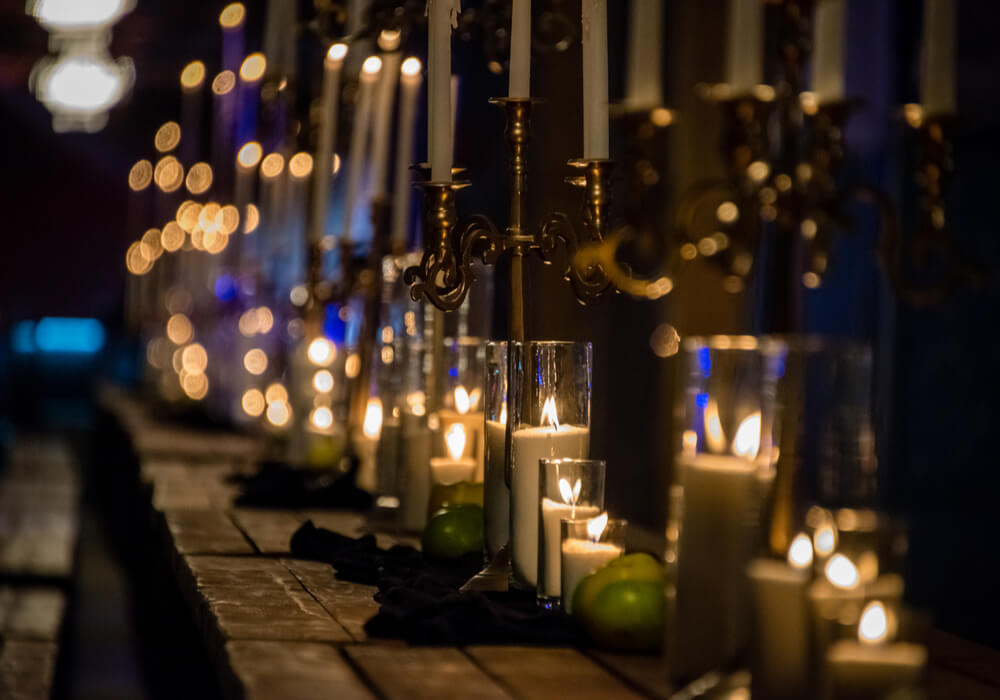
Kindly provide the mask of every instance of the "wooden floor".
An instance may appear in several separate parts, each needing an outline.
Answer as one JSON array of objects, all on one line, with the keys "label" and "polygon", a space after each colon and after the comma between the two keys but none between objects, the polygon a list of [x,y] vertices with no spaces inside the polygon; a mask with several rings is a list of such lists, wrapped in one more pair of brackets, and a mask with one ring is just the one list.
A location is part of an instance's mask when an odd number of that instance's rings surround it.
[{"label": "wooden floor", "polygon": [[[291,534],[306,520],[348,535],[365,532],[364,518],[350,513],[280,510],[264,511],[232,507],[234,488],[224,480],[228,474],[249,470],[258,446],[248,439],[230,437],[220,440],[157,424],[136,403],[113,391],[103,395],[103,404],[116,415],[132,439],[148,501],[148,512],[190,614],[194,616],[225,696],[236,698],[447,698],[669,698],[673,691],[660,658],[581,651],[568,648],[503,646],[409,647],[400,642],[367,639],[363,624],[378,611],[371,587],[336,580],[330,565],[291,558],[288,549]],[[969,667],[966,653],[929,673],[932,698],[995,698],[1000,681]],[[378,533],[381,546],[414,541]]]}]

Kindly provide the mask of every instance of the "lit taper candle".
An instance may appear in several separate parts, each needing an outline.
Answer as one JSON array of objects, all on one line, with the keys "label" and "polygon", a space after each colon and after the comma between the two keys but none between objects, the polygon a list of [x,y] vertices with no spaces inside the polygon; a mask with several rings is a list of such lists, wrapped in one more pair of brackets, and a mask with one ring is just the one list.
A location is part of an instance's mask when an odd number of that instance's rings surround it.
[{"label": "lit taper candle", "polygon": [[312,202],[313,206],[312,229],[309,233],[314,244],[322,239],[325,230],[332,172],[332,161],[335,147],[337,118],[341,77],[344,60],[348,51],[348,46],[343,43],[335,43],[329,48],[324,63],[324,74],[322,92],[322,113],[317,143],[316,166],[313,181],[314,188]]},{"label": "lit taper candle", "polygon": [[607,0],[582,0],[583,71],[584,133],[584,159],[607,159],[609,155],[608,102],[608,51],[607,28]]},{"label": "lit taper candle", "polygon": [[378,42],[380,47],[386,52],[381,55],[383,66],[379,80],[375,105],[374,128],[372,151],[372,198],[380,198],[386,195],[389,148],[396,89],[402,57],[398,51],[400,36],[399,30],[386,30],[381,33]]},{"label": "lit taper candle", "polygon": [[368,140],[374,88],[383,65],[381,59],[376,56],[370,56],[364,62],[360,75],[359,92],[357,100],[357,108],[354,116],[348,164],[348,177],[344,209],[343,236],[345,241],[351,241],[354,214],[361,189],[367,153]]},{"label": "lit taper candle", "polygon": [[531,0],[513,0],[512,11],[510,73],[509,80],[509,98],[525,98],[530,97],[531,20]]},{"label": "lit taper candle", "polygon": [[401,67],[399,129],[394,189],[393,194],[394,203],[393,208],[392,241],[394,250],[402,250],[406,247],[410,212],[410,196],[411,192],[409,167],[412,161],[414,145],[414,135],[417,101],[422,80],[420,59],[412,57],[405,60]]}]

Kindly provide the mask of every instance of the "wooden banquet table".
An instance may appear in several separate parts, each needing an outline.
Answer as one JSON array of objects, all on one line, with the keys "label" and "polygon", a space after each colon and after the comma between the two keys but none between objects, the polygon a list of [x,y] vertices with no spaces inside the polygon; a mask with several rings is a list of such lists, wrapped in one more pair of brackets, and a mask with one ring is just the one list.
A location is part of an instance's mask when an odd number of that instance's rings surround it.
[{"label": "wooden banquet table", "polygon": [[[260,446],[250,438],[217,435],[159,423],[135,400],[118,390],[104,389],[99,401],[131,442],[133,474],[117,474],[116,478],[137,480],[143,508],[159,540],[155,554],[166,560],[225,696],[236,698],[469,698],[668,698],[674,693],[661,658],[558,647],[499,646],[415,647],[398,641],[367,639],[363,625],[378,611],[374,587],[337,580],[330,564],[294,559],[289,552],[290,535],[306,520],[343,534],[357,535],[367,530],[363,515],[333,511],[247,509],[232,506],[237,488],[225,480],[231,475],[250,472]],[[1000,698],[1000,653],[938,632],[932,645],[928,682],[932,697]],[[413,538],[375,532],[380,547],[399,543],[420,546]]]}]

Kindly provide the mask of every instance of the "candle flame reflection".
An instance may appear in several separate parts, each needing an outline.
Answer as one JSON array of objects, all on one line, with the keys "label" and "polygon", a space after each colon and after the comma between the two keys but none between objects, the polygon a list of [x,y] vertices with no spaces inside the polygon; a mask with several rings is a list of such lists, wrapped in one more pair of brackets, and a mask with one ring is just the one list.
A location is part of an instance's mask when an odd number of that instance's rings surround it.
[{"label": "candle flame reflection", "polygon": [[705,406],[703,416],[705,428],[705,436],[707,445],[712,452],[719,453],[723,452],[725,448],[726,438],[721,423],[718,407],[718,403],[713,399],[709,399]]},{"label": "candle flame reflection", "polygon": [[554,427],[556,431],[560,431],[560,426],[554,397],[550,397],[544,402],[541,415],[541,421],[542,425],[548,425]]},{"label": "candle flame reflection", "polygon": [[850,590],[858,586],[859,582],[859,574],[857,568],[851,560],[842,554],[835,554],[827,563],[825,569],[825,574],[828,581],[838,588]]},{"label": "candle flame reflection", "polygon": [[462,457],[465,449],[467,438],[465,428],[461,423],[450,424],[445,434],[445,442],[450,455],[454,459],[458,459]]},{"label": "candle flame reflection", "polygon": [[761,437],[761,413],[758,411],[745,418],[740,424],[733,440],[732,449],[733,454],[750,460],[755,459],[759,452]]},{"label": "candle flame reflection", "polygon": [[363,432],[366,437],[374,439],[379,437],[382,425],[383,417],[383,408],[380,398],[373,397],[368,400],[365,416],[363,423]]},{"label": "candle flame reflection", "polygon": [[580,479],[576,480],[575,484],[571,488],[569,481],[562,477],[559,481],[559,486],[560,494],[564,502],[569,505],[575,506],[581,493],[582,483]]},{"label": "candle flame reflection", "polygon": [[464,415],[469,412],[471,405],[471,400],[469,395],[464,386],[458,385],[454,391],[454,399],[457,412]]},{"label": "candle flame reflection", "polygon": [[500,424],[506,425],[507,421],[507,408],[506,403],[503,403],[501,409],[499,420]]},{"label": "candle flame reflection", "polygon": [[887,640],[890,634],[890,615],[881,601],[873,601],[866,606],[861,615],[858,628],[858,638],[860,642],[867,644],[878,644]]},{"label": "candle flame reflection", "polygon": [[804,533],[799,533],[793,540],[789,548],[787,558],[789,563],[793,568],[800,569],[808,568],[812,564],[813,558],[813,550],[812,543],[808,535]]},{"label": "candle flame reflection", "polygon": [[607,512],[587,521],[587,532],[592,541],[597,542],[600,538],[607,526],[608,520],[608,516]]}]

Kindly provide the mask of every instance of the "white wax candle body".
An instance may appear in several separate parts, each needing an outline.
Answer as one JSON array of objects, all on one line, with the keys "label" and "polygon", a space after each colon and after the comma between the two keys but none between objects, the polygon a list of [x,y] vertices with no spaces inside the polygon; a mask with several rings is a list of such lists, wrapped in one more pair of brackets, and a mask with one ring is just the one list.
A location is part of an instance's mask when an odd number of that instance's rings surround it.
[{"label": "white wax candle body", "polygon": [[509,98],[525,98],[530,97],[530,67],[531,45],[531,0],[513,0],[510,54]]},{"label": "white wax candle body", "polygon": [[374,492],[376,487],[376,455],[379,439],[369,437],[356,429],[353,442],[359,462],[356,482],[358,487],[370,492]]},{"label": "white wax candle body", "polygon": [[379,77],[377,101],[375,109],[374,132],[372,148],[372,186],[371,193],[373,198],[384,197],[387,191],[387,176],[390,134],[397,81],[401,60],[399,52],[382,54],[383,66]]},{"label": "white wax candle body", "polygon": [[539,533],[538,521],[540,495],[539,490],[539,463],[541,459],[556,458],[586,458],[589,447],[589,429],[579,426],[561,425],[558,430],[552,427],[535,427],[516,430],[512,437],[512,494],[511,524],[512,564],[516,575],[531,586],[537,586],[537,573]]},{"label": "white wax candle body", "polygon": [[753,609],[752,676],[753,692],[761,697],[792,700],[809,696],[810,686],[810,657],[809,618],[806,597],[806,592],[811,576],[809,569],[796,569],[784,562],[766,559],[754,559],[747,568],[747,575],[750,581]]},{"label": "white wax candle body", "polygon": [[578,584],[585,577],[623,554],[622,548],[614,544],[594,542],[582,539],[569,539],[561,544],[561,580],[562,604],[567,613],[572,613],[572,598]]},{"label": "white wax candle body", "polygon": [[411,176],[409,168],[413,160],[414,140],[414,132],[416,117],[416,105],[422,79],[419,73],[412,75],[403,75],[401,79],[399,125],[396,166],[393,197],[394,201],[393,209],[392,240],[394,250],[404,250],[407,244],[410,220]]},{"label": "white wax candle body", "polygon": [[401,433],[398,419],[391,418],[386,419],[381,428],[376,455],[376,486],[378,495],[396,496],[398,491],[398,470]]},{"label": "white wax candle body", "polygon": [[626,88],[626,104],[631,107],[640,108],[653,108],[663,105],[662,84],[662,13],[664,4],[662,0],[632,0],[629,39],[629,65]]},{"label": "white wax candle body", "polygon": [[506,424],[494,421],[485,421],[485,463],[484,490],[485,542],[488,555],[492,559],[509,540],[510,508],[510,492],[505,478]]},{"label": "white wax candle body", "polygon": [[955,80],[956,76],[956,54],[955,50],[957,29],[956,10],[956,0],[924,0],[923,32],[922,43],[921,99],[925,112],[930,115],[954,114],[956,106]]},{"label": "white wax candle body", "polygon": [[873,700],[886,697],[894,690],[914,686],[920,681],[927,659],[927,649],[920,645],[901,643],[871,645],[842,639],[833,645],[826,656],[827,666],[833,698],[837,700]]},{"label": "white wax candle body", "polygon": [[600,514],[601,510],[598,506],[586,505],[571,506],[548,498],[543,498],[540,505],[541,511],[539,544],[541,548],[539,566],[544,566],[544,577],[539,573],[539,591],[543,596],[560,597],[562,581],[561,574],[561,519],[589,519]]},{"label": "white wax candle body", "polygon": [[429,0],[429,35],[428,144],[429,159],[431,167],[431,180],[435,182],[451,182],[452,159],[451,52],[451,17],[455,0]]},{"label": "white wax candle body", "polygon": [[844,78],[845,0],[820,0],[815,9],[812,89],[820,104],[841,101],[844,96]]},{"label": "white wax candle body", "polygon": [[368,150],[368,140],[374,88],[377,75],[362,72],[357,101],[357,108],[352,129],[350,149],[347,168],[347,185],[344,204],[343,233],[344,240],[351,241],[354,215],[362,189],[363,179]]},{"label": "white wax candle body", "polygon": [[331,192],[332,164],[336,138],[337,115],[339,103],[339,94],[343,60],[327,58],[324,65],[324,76],[322,92],[323,109],[317,143],[317,151],[313,176],[314,189],[313,194],[312,228],[309,233],[311,240],[314,244],[321,240],[326,230],[326,219]]},{"label": "white wax candle body", "polygon": [[761,488],[753,464],[740,458],[723,455],[678,455],[677,464],[683,496],[683,515],[680,523],[675,582],[676,588],[676,609],[673,624],[669,626],[668,654],[672,671],[680,676],[696,676],[721,666],[733,658],[744,646],[748,630],[746,568],[752,556],[757,537],[756,524],[758,518]]},{"label": "white wax candle body", "polygon": [[730,87],[732,94],[739,95],[751,92],[762,81],[763,33],[763,8],[761,0],[729,0],[728,46],[726,80]]},{"label": "white wax candle body", "polygon": [[404,472],[401,476],[402,524],[403,528],[409,531],[420,531],[426,525],[431,486],[430,467],[432,440],[432,432],[425,426],[407,428],[403,430],[401,468]]},{"label": "white wax candle body", "polygon": [[582,0],[583,111],[584,115],[584,159],[609,159],[608,62],[607,9],[606,0]]},{"label": "white wax candle body", "polygon": [[475,475],[476,467],[475,461],[470,458],[437,457],[430,459],[430,467],[433,484],[450,485],[463,481],[471,481]]}]

